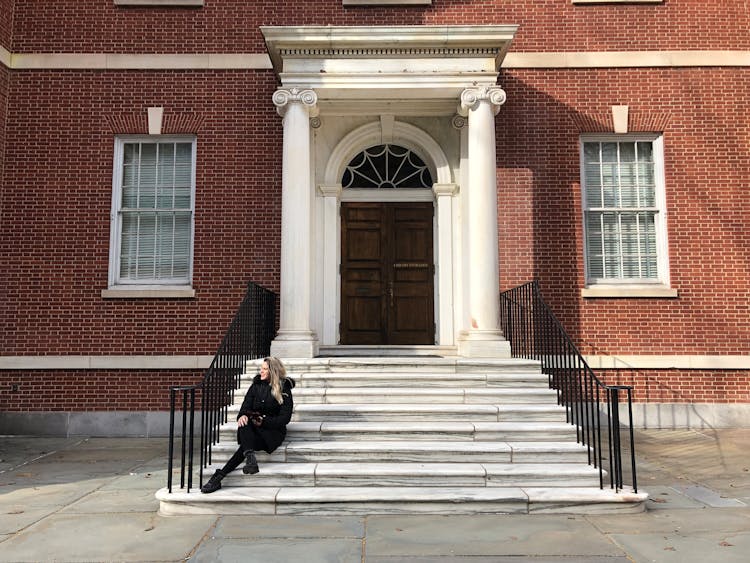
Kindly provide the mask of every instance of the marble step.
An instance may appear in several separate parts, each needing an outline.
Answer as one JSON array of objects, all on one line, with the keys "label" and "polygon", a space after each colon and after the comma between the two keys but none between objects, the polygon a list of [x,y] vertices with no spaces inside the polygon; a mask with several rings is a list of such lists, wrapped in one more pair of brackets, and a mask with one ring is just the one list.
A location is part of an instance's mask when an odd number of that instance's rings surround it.
[{"label": "marble step", "polygon": [[[454,442],[446,440],[409,442],[405,441],[341,441],[294,441],[286,442],[271,454],[257,451],[258,462],[350,462],[354,460],[361,462],[448,462],[539,463],[588,463],[587,448],[574,442]],[[212,450],[212,463],[225,463],[236,450],[235,442],[224,442],[214,446]]]},{"label": "marble step", "polygon": [[[316,372],[322,373],[362,371],[372,373],[399,373],[421,371],[436,373],[476,373],[525,372],[540,373],[540,362],[519,358],[489,359],[477,359],[458,357],[420,356],[383,356],[355,357],[320,357],[305,359],[285,359],[284,363],[289,374],[293,376]],[[246,362],[246,371],[250,374],[255,374],[263,360],[257,359]]]},{"label": "marble step", "polygon": [[214,493],[206,495],[193,488],[191,492],[175,489],[170,494],[165,488],[158,491],[156,497],[160,503],[159,513],[163,515],[216,514],[239,515],[325,515],[329,516],[384,514],[495,514],[499,513],[522,514],[536,513],[581,514],[633,513],[644,511],[648,494],[625,491],[617,493],[609,489],[570,487],[316,487],[238,487],[226,486]]},{"label": "marble step", "polygon": [[[562,441],[567,440],[575,442],[576,437],[575,427],[565,422],[478,422],[458,421],[436,422],[405,421],[355,422],[321,422],[291,422],[287,428],[287,439],[291,441],[344,440],[398,440],[411,441],[445,439],[452,441]],[[220,436],[222,441],[233,441],[236,437],[236,423],[232,421],[221,426]]]},{"label": "marble step", "polygon": [[[268,487],[292,486],[299,487],[338,486],[388,487],[395,486],[538,486],[564,486],[599,487],[599,471],[585,463],[558,463],[550,464],[528,463],[490,463],[384,462],[373,463],[367,462],[309,462],[305,463],[283,462],[260,463],[260,473],[253,475],[244,475],[240,469],[232,472],[223,481],[227,486]],[[206,475],[210,475],[222,465],[215,463],[207,468]]]},{"label": "marble step", "polygon": [[[328,373],[310,372],[291,375],[296,383],[295,393],[304,388],[333,387],[376,387],[390,390],[397,387],[420,387],[424,388],[443,387],[457,387],[461,388],[472,387],[549,388],[549,377],[539,372],[511,372],[494,373],[449,373],[415,372],[407,374],[397,373],[339,372]],[[248,373],[242,377],[242,382],[239,394],[244,395],[255,373]]]},{"label": "marble step", "polygon": [[[507,405],[485,404],[389,404],[374,403],[370,404],[299,404],[295,405],[292,421],[378,421],[382,420],[463,421],[550,421],[561,422],[565,420],[565,409],[555,404],[513,404]],[[230,407],[230,419],[235,418],[238,407]]]},{"label": "marble step", "polygon": [[[294,421],[346,422],[353,421],[428,421],[468,421],[472,422],[487,421],[549,421],[560,422],[565,421],[565,409],[555,404],[515,404],[507,405],[485,404],[384,404],[380,403],[364,404],[346,403],[348,404],[295,404],[292,419]],[[231,405],[228,409],[229,420],[235,420],[239,409],[239,405]]]},{"label": "marble step", "polygon": [[384,388],[327,388],[326,387],[294,389],[294,401],[296,405],[303,404],[382,403],[400,403],[407,404],[418,403],[441,404],[455,403],[462,404],[493,403],[498,404],[521,403],[531,404],[538,403],[550,404],[556,402],[557,396],[555,390],[545,389],[471,388],[434,388],[412,387]]}]

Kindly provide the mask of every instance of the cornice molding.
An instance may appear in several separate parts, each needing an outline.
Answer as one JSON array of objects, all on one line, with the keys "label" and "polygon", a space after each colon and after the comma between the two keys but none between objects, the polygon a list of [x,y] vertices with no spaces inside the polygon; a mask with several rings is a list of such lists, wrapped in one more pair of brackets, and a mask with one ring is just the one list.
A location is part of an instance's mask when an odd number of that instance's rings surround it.
[{"label": "cornice molding", "polygon": [[[265,54],[236,53],[232,54],[143,54],[69,53],[12,53],[0,45],[0,64],[14,70],[268,70],[273,68],[270,57]],[[500,68],[513,69],[614,68],[675,67],[750,67],[750,51],[689,51],[554,52],[510,52],[505,57]]]}]

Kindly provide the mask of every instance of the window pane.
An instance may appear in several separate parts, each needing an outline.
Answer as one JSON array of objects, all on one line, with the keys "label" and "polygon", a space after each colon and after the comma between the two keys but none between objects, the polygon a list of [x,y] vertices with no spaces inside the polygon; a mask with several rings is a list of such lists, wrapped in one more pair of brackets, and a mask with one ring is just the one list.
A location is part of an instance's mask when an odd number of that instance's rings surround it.
[{"label": "window pane", "polygon": [[620,205],[625,208],[631,208],[638,207],[639,203],[639,197],[636,165],[633,163],[622,163],[620,166],[620,190],[621,201]]},{"label": "window pane", "polygon": [[620,143],[620,163],[630,163],[635,162],[635,143]]},{"label": "window pane", "polygon": [[602,163],[615,163],[618,161],[617,150],[617,143],[602,143]]},{"label": "window pane", "polygon": [[618,191],[618,185],[617,164],[602,164],[602,171],[603,197],[603,207],[618,207],[619,203]]},{"label": "window pane", "polygon": [[637,153],[637,160],[640,162],[653,162],[653,146],[652,142],[648,141],[646,142],[640,142],[636,143]]},{"label": "window pane", "polygon": [[584,181],[585,183],[586,203],[588,207],[602,207],[601,178],[601,168],[599,164],[586,164],[584,173],[585,175]]},{"label": "window pane", "polygon": [[599,155],[600,143],[586,142],[588,143],[584,143],[584,160],[585,164],[594,163],[600,163],[600,153]]}]

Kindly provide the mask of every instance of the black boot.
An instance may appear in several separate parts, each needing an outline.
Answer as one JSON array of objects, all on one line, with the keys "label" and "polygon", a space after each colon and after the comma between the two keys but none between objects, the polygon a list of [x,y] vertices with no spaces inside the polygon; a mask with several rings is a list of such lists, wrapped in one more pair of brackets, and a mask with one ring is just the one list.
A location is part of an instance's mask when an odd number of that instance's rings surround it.
[{"label": "black boot", "polygon": [[243,474],[255,474],[259,472],[259,468],[254,452],[251,450],[244,452],[245,458],[245,464],[243,468]]},{"label": "black boot", "polygon": [[221,470],[216,470],[212,477],[201,487],[201,492],[205,494],[213,493],[221,488],[221,480],[225,477],[225,473]]}]

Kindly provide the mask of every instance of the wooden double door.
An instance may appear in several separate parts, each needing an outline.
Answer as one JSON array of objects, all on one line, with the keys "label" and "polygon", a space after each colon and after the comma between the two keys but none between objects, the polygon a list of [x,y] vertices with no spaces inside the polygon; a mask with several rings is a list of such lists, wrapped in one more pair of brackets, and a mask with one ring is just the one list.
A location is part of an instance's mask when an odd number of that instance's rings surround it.
[{"label": "wooden double door", "polygon": [[347,344],[397,345],[402,344],[435,344],[434,298],[433,203],[414,203],[342,203],[341,306],[340,343]]}]

